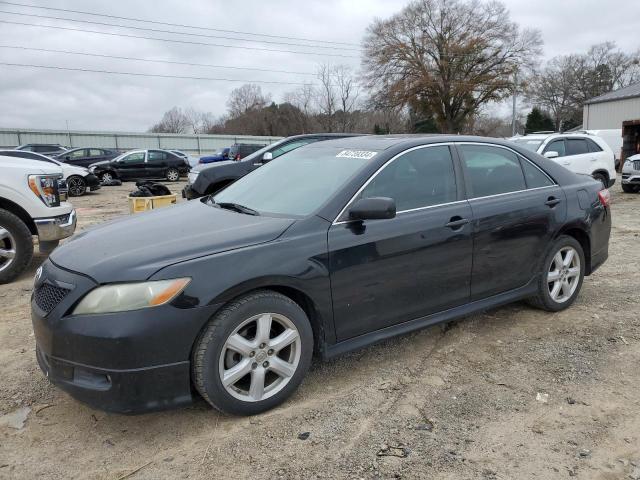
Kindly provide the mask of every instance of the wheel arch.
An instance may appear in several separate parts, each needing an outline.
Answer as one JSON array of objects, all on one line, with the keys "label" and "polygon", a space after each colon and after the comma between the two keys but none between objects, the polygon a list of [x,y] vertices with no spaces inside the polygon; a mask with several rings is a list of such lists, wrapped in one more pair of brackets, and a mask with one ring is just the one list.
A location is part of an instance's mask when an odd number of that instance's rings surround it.
[{"label": "wheel arch", "polygon": [[37,235],[37,229],[34,221],[26,210],[25,210],[19,205],[5,198],[0,197],[0,208],[8,211],[12,213],[22,220],[27,226],[32,235]]},{"label": "wheel arch", "polygon": [[586,228],[584,226],[572,224],[574,225],[568,225],[561,229],[558,235],[566,235],[573,238],[579,242],[583,250],[586,265],[585,268],[585,275],[589,275],[592,271],[591,258],[591,240]]},{"label": "wheel arch", "polygon": [[599,174],[597,175],[602,175],[606,178],[607,182],[607,184],[610,180],[610,176],[608,171],[604,169],[600,168],[599,168],[594,171],[593,171],[591,175],[593,176]]}]

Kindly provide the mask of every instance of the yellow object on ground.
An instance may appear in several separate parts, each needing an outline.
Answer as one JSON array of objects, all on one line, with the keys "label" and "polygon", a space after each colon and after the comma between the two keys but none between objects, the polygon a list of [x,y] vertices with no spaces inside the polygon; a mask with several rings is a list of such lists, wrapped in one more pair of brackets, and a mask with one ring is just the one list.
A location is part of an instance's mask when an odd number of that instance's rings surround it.
[{"label": "yellow object on ground", "polygon": [[172,194],[170,195],[147,197],[128,197],[129,201],[130,213],[138,213],[157,208],[165,207],[177,203],[177,194]]}]

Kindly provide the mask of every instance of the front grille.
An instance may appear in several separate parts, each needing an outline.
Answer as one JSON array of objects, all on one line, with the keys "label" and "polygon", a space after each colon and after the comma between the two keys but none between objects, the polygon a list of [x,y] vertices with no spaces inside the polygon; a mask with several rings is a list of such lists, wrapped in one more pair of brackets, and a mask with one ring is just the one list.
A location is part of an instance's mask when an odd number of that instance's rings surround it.
[{"label": "front grille", "polygon": [[68,294],[70,290],[47,283],[43,283],[40,287],[36,289],[34,296],[37,306],[47,314],[53,310],[64,298]]},{"label": "front grille", "polygon": [[633,169],[639,171],[640,171],[640,160],[634,160],[633,163]]}]

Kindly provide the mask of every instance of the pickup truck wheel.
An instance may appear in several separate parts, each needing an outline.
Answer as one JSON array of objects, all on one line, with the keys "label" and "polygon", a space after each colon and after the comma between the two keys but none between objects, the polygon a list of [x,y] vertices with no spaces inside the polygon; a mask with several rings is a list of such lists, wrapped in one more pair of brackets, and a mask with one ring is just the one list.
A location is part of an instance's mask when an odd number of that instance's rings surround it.
[{"label": "pickup truck wheel", "polygon": [[86,192],[87,188],[87,184],[84,178],[80,176],[75,175],[68,178],[67,181],[69,196],[76,197],[83,196]]},{"label": "pickup truck wheel", "polygon": [[574,238],[563,234],[557,239],[549,250],[543,261],[538,282],[538,292],[536,296],[529,299],[529,303],[538,308],[553,312],[566,309],[574,302],[581,288],[585,271],[585,258],[581,244]]},{"label": "pickup truck wheel", "polygon": [[178,169],[174,168],[168,168],[166,172],[166,179],[169,181],[178,181],[180,177],[180,175]]},{"label": "pickup truck wheel", "polygon": [[195,387],[206,401],[223,412],[239,415],[253,415],[277,406],[290,396],[302,381],[310,365],[313,348],[313,335],[310,323],[305,313],[299,305],[286,296],[270,290],[261,290],[246,295],[231,302],[215,315],[200,335],[194,346],[192,357],[192,374]]},{"label": "pickup truck wheel", "polygon": [[27,268],[31,261],[34,249],[31,232],[22,220],[11,212],[0,209],[0,284],[7,283],[13,280]]}]

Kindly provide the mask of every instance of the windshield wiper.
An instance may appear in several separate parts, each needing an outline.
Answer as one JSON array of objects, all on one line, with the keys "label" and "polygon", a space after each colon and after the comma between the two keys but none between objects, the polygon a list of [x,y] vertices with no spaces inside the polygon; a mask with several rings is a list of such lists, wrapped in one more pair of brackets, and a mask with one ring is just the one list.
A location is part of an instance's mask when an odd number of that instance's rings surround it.
[{"label": "windshield wiper", "polygon": [[237,212],[246,214],[251,215],[258,216],[261,214],[256,210],[236,203],[228,202],[221,202],[219,203],[217,202],[214,204],[221,208],[232,210]]}]

